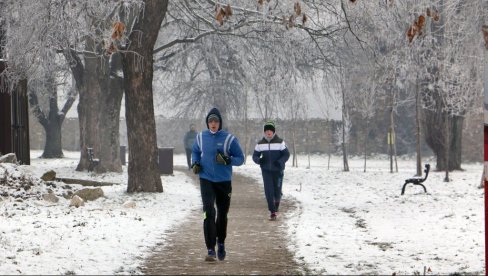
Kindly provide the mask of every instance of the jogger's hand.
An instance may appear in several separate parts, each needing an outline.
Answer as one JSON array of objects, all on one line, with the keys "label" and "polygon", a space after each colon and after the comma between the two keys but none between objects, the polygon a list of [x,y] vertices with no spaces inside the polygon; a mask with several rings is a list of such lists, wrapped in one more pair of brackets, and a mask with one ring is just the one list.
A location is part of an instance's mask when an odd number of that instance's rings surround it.
[{"label": "jogger's hand", "polygon": [[201,167],[199,163],[194,163],[191,168],[192,168],[192,170],[195,174],[199,174],[200,170],[201,172]]},{"label": "jogger's hand", "polygon": [[229,165],[231,162],[230,157],[228,156],[223,155],[225,154],[218,152],[220,153],[217,153],[216,157],[216,161],[217,163],[225,165]]}]

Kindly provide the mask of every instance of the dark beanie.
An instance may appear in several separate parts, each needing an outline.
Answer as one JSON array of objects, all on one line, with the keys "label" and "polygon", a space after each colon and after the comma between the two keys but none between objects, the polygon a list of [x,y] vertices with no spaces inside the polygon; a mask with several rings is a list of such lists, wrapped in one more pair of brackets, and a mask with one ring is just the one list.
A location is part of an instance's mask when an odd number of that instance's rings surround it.
[{"label": "dark beanie", "polygon": [[264,131],[269,130],[271,130],[274,134],[275,132],[275,126],[274,122],[270,121],[267,121],[264,125]]},{"label": "dark beanie", "polygon": [[221,130],[223,125],[222,118],[222,117],[219,110],[216,108],[212,108],[209,112],[206,117],[206,122],[207,128],[209,128],[208,123],[210,118],[212,118],[212,119],[216,117],[216,119],[218,119],[220,123],[218,131],[219,130]]}]

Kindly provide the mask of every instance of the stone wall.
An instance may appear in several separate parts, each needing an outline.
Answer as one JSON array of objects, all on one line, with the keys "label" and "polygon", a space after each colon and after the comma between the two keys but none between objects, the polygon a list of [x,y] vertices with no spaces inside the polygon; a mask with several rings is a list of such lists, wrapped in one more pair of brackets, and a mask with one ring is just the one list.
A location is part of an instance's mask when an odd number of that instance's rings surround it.
[{"label": "stone wall", "polygon": [[[277,134],[284,139],[291,153],[295,147],[298,153],[310,152],[315,153],[339,153],[340,149],[332,139],[331,130],[338,126],[338,122],[318,119],[298,122],[282,121],[276,121]],[[158,147],[174,147],[174,153],[184,153],[183,138],[191,123],[195,124],[198,132],[207,128],[203,120],[171,119],[157,118]],[[483,115],[466,117],[463,141],[463,161],[482,161],[482,153],[479,149],[483,147],[483,134],[482,129]],[[247,149],[248,154],[252,153],[256,141],[263,136],[263,122],[259,120],[252,120],[247,123],[247,129],[245,123],[241,121],[224,121],[224,128],[226,128],[238,137],[243,149]],[[63,149],[75,151],[79,149],[79,131],[77,118],[67,118],[63,125]],[[31,149],[43,149],[45,140],[44,131],[37,121],[33,120],[31,115],[30,128],[30,141]],[[384,133],[377,132],[368,143],[368,152],[375,153],[387,153],[386,132]],[[363,155],[362,142],[357,139],[350,142],[350,155]],[[127,147],[126,122],[122,119],[120,126],[120,144]],[[403,154],[415,154],[415,144],[408,144]],[[425,148],[424,154],[432,154],[429,150]]]}]

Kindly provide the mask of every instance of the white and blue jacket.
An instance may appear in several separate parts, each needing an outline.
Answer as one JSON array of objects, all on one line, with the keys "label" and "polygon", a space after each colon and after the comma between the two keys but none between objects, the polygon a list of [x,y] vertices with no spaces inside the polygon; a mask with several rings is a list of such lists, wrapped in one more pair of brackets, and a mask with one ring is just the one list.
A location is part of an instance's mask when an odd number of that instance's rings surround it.
[{"label": "white and blue jacket", "polygon": [[283,139],[282,139],[275,134],[270,141],[266,140],[264,137],[259,141],[255,147],[252,158],[255,163],[260,165],[261,169],[266,171],[277,172],[283,171],[285,168],[285,164],[289,158],[290,154]]}]

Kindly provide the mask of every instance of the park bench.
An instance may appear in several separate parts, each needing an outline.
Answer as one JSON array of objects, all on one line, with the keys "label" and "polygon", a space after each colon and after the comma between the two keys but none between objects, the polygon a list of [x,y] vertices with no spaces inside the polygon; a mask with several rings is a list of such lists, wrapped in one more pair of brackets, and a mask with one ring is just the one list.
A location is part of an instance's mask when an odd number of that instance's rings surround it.
[{"label": "park bench", "polygon": [[404,185],[403,184],[401,195],[403,195],[405,191],[406,185],[409,184],[419,185],[423,187],[425,193],[427,193],[426,187],[422,184],[426,179],[427,179],[430,168],[430,164],[425,164],[425,168],[424,170],[425,176],[424,178],[420,177],[414,177],[406,179]]},{"label": "park bench", "polygon": [[88,170],[90,172],[94,170],[94,169],[99,163],[100,162],[99,159],[94,158],[94,155],[93,148],[91,148],[87,147],[87,155],[89,163]]}]

